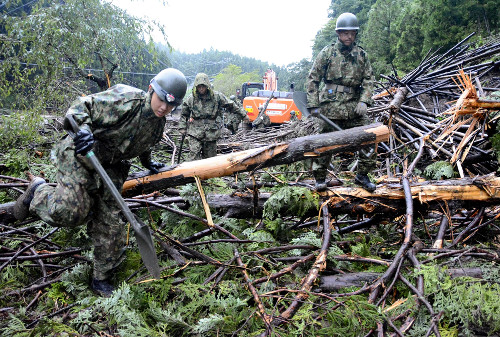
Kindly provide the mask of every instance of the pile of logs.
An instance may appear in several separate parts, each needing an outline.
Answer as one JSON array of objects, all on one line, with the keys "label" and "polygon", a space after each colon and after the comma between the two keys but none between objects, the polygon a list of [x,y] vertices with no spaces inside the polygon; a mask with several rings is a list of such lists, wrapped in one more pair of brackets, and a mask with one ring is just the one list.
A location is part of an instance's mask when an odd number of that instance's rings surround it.
[{"label": "pile of logs", "polygon": [[[392,136],[388,144],[381,144],[380,156],[391,163],[403,161],[397,150],[407,146],[418,152],[420,138],[425,140],[425,152],[428,156],[427,164],[433,161],[449,161],[456,166],[462,178],[466,174],[487,174],[495,171],[498,167],[489,139],[495,131],[493,121],[500,106],[498,99],[494,101],[488,98],[489,93],[500,90],[500,61],[484,61],[500,54],[500,40],[494,40],[476,49],[470,50],[471,46],[465,43],[474,35],[472,34],[443,54],[428,55],[418,67],[400,79],[396,76],[383,76],[388,82],[380,84],[384,89],[375,96],[376,106],[370,109],[373,116],[391,126]],[[484,88],[481,84],[481,80],[488,80],[490,86]]]}]

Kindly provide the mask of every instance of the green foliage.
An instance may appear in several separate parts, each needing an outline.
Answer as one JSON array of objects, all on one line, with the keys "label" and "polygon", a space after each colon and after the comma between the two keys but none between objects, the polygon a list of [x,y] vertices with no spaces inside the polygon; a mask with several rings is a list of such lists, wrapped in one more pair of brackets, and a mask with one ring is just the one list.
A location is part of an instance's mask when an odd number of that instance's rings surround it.
[{"label": "green foliage", "polygon": [[370,255],[370,246],[369,244],[365,242],[362,242],[350,247],[352,248],[351,249],[352,253],[360,256],[367,257]]},{"label": "green foliage", "polygon": [[5,321],[8,321],[8,324],[1,324],[0,332],[2,336],[20,337],[24,337],[29,336],[29,333],[25,326],[24,322],[20,319],[14,315],[10,314],[8,319]]},{"label": "green foliage", "polygon": [[[39,113],[49,106],[54,114],[67,107],[74,98],[91,90],[104,90],[108,85],[105,72],[111,75],[111,84],[116,84],[115,80],[123,82],[122,72],[133,70],[145,72],[157,71],[164,67],[159,65],[159,58],[164,57],[150,41],[153,31],[159,31],[166,38],[163,25],[152,21],[146,21],[130,16],[123,10],[108,3],[97,0],[70,0],[62,2],[55,0],[36,2],[32,7],[23,7],[21,1],[9,1],[5,7],[7,14],[3,17],[2,24],[5,33],[0,48],[3,62],[0,63],[0,104],[6,104],[9,108],[32,109]],[[87,82],[90,87],[85,87],[88,72],[85,68],[96,69],[93,75],[100,78],[103,82]],[[149,76],[140,81],[141,87],[146,88],[150,80]],[[120,71],[110,72],[114,66],[120,66]],[[23,9],[13,11],[17,6]]]},{"label": "green foliage", "polygon": [[360,27],[360,29],[364,29],[365,25],[368,20],[368,17],[371,13],[371,9],[376,0],[336,0],[331,2],[329,17],[336,21],[337,17],[341,14],[345,12],[349,12],[354,14],[357,16]]},{"label": "green foliage", "polygon": [[215,329],[224,324],[224,317],[219,314],[210,314],[209,317],[203,318],[199,320],[197,324],[193,327],[193,332],[196,333],[203,334]]},{"label": "green foliage", "polygon": [[[210,78],[214,78],[220,73],[226,71],[230,73],[237,67],[242,68],[239,70],[245,74],[258,74],[259,78],[256,80],[260,82],[263,75],[267,69],[271,67],[277,72],[278,67],[274,67],[265,62],[246,57],[239,56],[227,51],[220,51],[212,49],[208,50],[204,50],[200,53],[196,54],[188,54],[175,51],[169,55],[173,66],[183,72],[188,80],[188,84],[192,84],[197,73],[206,73]],[[221,89],[214,83],[216,90],[226,92]],[[238,84],[240,89],[243,82]],[[234,94],[233,90],[229,95]]]},{"label": "green foliage", "polygon": [[379,312],[376,306],[367,302],[365,298],[361,296],[351,296],[344,302],[342,307],[335,310],[331,310],[326,313],[326,317],[328,321],[329,325],[318,330],[316,335],[327,336],[336,336],[340,337],[349,336],[365,336],[376,324],[376,322],[383,320],[383,316]]},{"label": "green foliage", "polygon": [[26,111],[12,111],[8,114],[0,114],[0,137],[2,141],[0,145],[0,151],[5,151],[22,148],[26,148],[32,146],[37,143],[41,143],[41,137],[38,131],[43,125],[43,120],[37,111],[31,110]]},{"label": "green foliage", "polygon": [[460,277],[452,278],[438,267],[430,265],[423,265],[417,273],[423,275],[425,280],[425,293],[432,297],[435,312],[444,311],[444,320],[456,326],[460,326],[461,333],[465,336],[473,336],[473,327],[479,327],[492,333],[500,331],[500,303],[498,299],[500,295],[500,285],[494,280],[491,282],[483,282],[479,280],[468,277]]},{"label": "green foliage", "polygon": [[36,326],[29,334],[26,334],[26,336],[41,336],[39,337],[48,336],[76,336],[79,334],[76,330],[65,324],[52,319],[42,318],[40,322]]},{"label": "green foliage", "polygon": [[85,249],[90,249],[91,245],[90,239],[88,235],[87,226],[83,224],[82,226],[72,227],[64,227],[60,228],[54,236],[53,241],[63,246],[78,247],[87,248]]},{"label": "green foliage", "polygon": [[267,241],[271,242],[271,244],[275,242],[275,238],[268,232],[263,230],[255,230],[252,228],[247,228],[241,233],[249,240],[251,240],[258,241],[253,243],[249,244],[248,249],[253,250],[261,249],[262,248],[266,247],[270,244],[266,243],[263,243],[263,241]]},{"label": "green foliage", "polygon": [[[500,158],[500,133],[497,132],[496,134],[491,137],[492,148],[496,156],[497,160],[499,160]],[[498,130],[498,125],[497,128]]]},{"label": "green foliage", "polygon": [[317,32],[313,45],[313,59],[315,59],[319,52],[326,46],[333,43],[337,40],[337,35],[335,31],[336,24],[336,20],[331,20],[325,24],[325,25],[321,30]]},{"label": "green foliage", "polygon": [[312,66],[312,62],[307,59],[303,59],[298,62],[289,65],[283,69],[279,69],[276,72],[279,79],[279,90],[285,91],[289,90],[290,85],[293,84],[296,91],[306,91],[305,82],[307,78],[309,72]]},{"label": "green foliage", "polygon": [[455,177],[458,174],[453,170],[453,166],[447,161],[437,161],[432,164],[428,165],[424,170],[424,174],[427,179],[438,180],[443,179],[447,179]]},{"label": "green foliage", "polygon": [[304,215],[311,209],[319,209],[318,200],[318,195],[312,193],[308,188],[283,186],[270,197],[264,204],[263,217],[265,219],[272,219],[279,218],[285,215],[293,215],[299,217]]},{"label": "green foliage", "polygon": [[[1,289],[15,289],[18,285],[22,284],[27,281],[28,277],[27,273],[24,272],[23,269],[10,265],[9,265],[4,268],[0,274],[0,285]],[[3,299],[0,303],[4,302]]]},{"label": "green foliage", "polygon": [[[290,243],[292,244],[303,245],[311,245],[316,247],[319,248],[321,247],[322,241],[320,237],[318,236],[317,232],[311,231],[307,231],[292,239],[291,239]],[[296,255],[301,255],[301,253],[298,249],[297,252],[291,254]]]},{"label": "green foliage", "polygon": [[368,56],[374,60],[372,66],[376,77],[383,72],[385,74],[393,72],[391,66],[394,62],[396,45],[399,38],[398,31],[396,26],[404,5],[408,1],[396,0],[378,0],[371,8],[366,26],[366,29],[362,30],[360,39],[364,48],[369,51]]},{"label": "green foliage", "polygon": [[214,89],[221,92],[228,97],[236,94],[236,90],[241,88],[243,83],[248,82],[262,82],[262,75],[254,71],[250,73],[242,73],[241,67],[231,64],[230,64],[215,76],[213,83]]},{"label": "green foliage", "polygon": [[[140,307],[145,304],[140,299],[135,296],[136,294],[129,285],[123,284],[108,298],[100,298],[95,301],[93,306],[87,311],[83,311],[73,320],[72,324],[79,328],[80,333],[86,332],[83,328],[88,324],[94,324],[88,319],[91,317],[97,317],[101,316],[107,320],[109,325],[116,324],[119,334],[125,336],[143,337],[150,336],[154,336],[153,329],[149,326],[148,321],[149,308]],[[157,304],[152,302],[149,307],[153,307]],[[87,312],[91,313],[88,316]]]}]

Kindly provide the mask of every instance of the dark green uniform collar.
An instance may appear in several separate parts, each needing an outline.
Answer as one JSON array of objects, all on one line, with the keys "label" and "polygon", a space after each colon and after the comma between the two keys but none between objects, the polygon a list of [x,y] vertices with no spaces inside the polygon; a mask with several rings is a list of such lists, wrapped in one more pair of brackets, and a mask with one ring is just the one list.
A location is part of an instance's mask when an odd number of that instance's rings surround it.
[{"label": "dark green uniform collar", "polygon": [[345,54],[346,53],[350,53],[353,49],[355,45],[356,47],[356,42],[354,42],[349,46],[344,45],[337,37],[337,40],[335,44],[335,46],[341,53]]}]

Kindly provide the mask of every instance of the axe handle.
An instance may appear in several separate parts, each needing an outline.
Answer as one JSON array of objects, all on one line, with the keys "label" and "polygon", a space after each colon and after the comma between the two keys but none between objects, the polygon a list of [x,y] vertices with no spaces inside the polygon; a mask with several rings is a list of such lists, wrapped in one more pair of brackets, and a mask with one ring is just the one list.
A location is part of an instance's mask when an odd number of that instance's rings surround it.
[{"label": "axe handle", "polygon": [[[183,134],[181,138],[180,144],[179,147],[179,151],[177,157],[177,164],[181,163],[180,162],[183,146],[184,141],[186,136],[186,134]],[[187,130],[186,131],[187,133]]]}]

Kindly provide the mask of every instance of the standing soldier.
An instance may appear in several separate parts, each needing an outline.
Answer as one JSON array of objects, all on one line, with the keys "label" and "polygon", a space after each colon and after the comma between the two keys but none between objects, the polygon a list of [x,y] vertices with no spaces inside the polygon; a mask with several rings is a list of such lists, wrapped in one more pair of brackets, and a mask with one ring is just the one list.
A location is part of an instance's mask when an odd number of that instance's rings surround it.
[{"label": "standing soldier", "polygon": [[[329,118],[343,129],[351,128],[368,124],[367,107],[373,103],[371,98],[374,84],[374,80],[372,68],[365,51],[357,45],[355,41],[359,28],[358,21],[355,15],[351,13],[343,13],[338,18],[336,24],[337,41],[321,50],[314,62],[306,81],[308,104],[312,116],[318,117],[320,113]],[[368,191],[374,191],[376,187],[370,180],[367,174],[376,167],[376,154],[374,150],[368,154],[358,150],[358,162],[357,173],[355,181]],[[313,174],[316,181],[316,190],[326,190],[325,178],[332,155],[314,159],[312,165]],[[336,131],[328,124],[319,118],[315,118],[319,126],[320,133]],[[325,85],[320,91],[319,86],[322,80]]]},{"label": "standing soldier", "polygon": [[223,112],[224,108],[229,114],[239,114],[243,119],[246,115],[245,111],[234,102],[219,92],[213,90],[207,74],[202,73],[198,73],[195,79],[192,93],[184,102],[182,106],[182,113],[179,124],[180,134],[189,136],[189,142],[190,152],[188,160],[195,160],[212,157],[216,155],[216,141],[220,137],[223,124]]},{"label": "standing soldier", "polygon": [[68,110],[66,116],[71,116],[79,126],[80,130],[73,139],[67,135],[55,147],[57,171],[57,186],[50,186],[42,177],[33,177],[26,191],[19,197],[14,206],[14,216],[20,220],[25,219],[30,213],[35,213],[49,225],[57,227],[74,227],[87,223],[89,234],[94,247],[94,263],[91,287],[101,295],[110,295],[114,288],[112,281],[113,271],[124,258],[127,233],[126,221],[121,217],[122,213],[117,203],[85,155],[92,150],[110,178],[119,191],[122,187],[130,167],[128,160],[139,156],[142,165],[156,174],[163,164],[151,160],[151,147],[161,140],[166,122],[165,116],[181,103],[187,88],[186,78],[178,69],[168,68],[163,70],[152,79],[148,92],[119,83],[105,91],[77,99]]}]

